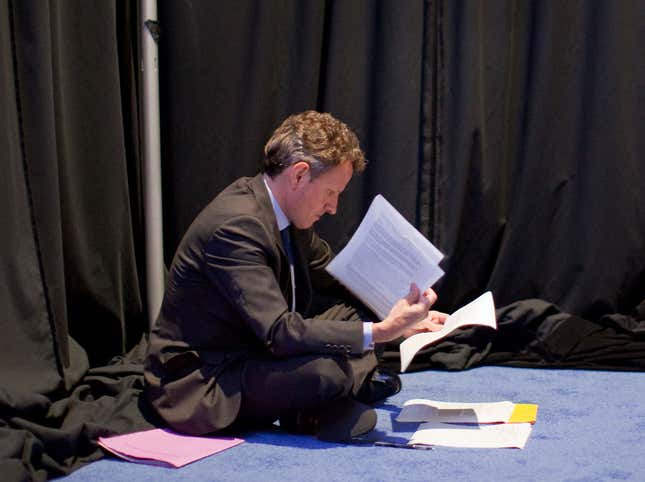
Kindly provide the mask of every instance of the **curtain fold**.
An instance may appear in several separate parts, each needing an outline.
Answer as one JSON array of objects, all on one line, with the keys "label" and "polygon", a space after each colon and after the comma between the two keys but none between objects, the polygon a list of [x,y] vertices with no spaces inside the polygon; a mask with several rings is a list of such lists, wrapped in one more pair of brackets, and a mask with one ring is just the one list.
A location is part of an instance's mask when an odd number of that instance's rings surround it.
[{"label": "curtain fold", "polygon": [[14,226],[2,243],[10,243],[0,254],[7,279],[1,292],[11,310],[4,310],[3,323],[8,330],[33,334],[19,342],[11,337],[5,338],[8,349],[1,354],[19,364],[32,357],[49,368],[30,371],[27,377],[9,376],[6,387],[18,382],[43,394],[72,387],[90,363],[101,364],[135,346],[145,329],[136,262],[132,204],[140,195],[137,190],[130,194],[132,180],[127,164],[139,161],[132,153],[132,135],[123,131],[139,128],[134,122],[124,123],[123,99],[117,37],[117,7],[111,2],[2,2],[2,16],[3,152],[7,152],[3,193],[7,226]]},{"label": "curtain fold", "polygon": [[[0,16],[1,61],[0,76],[0,111],[2,115],[0,129],[0,150],[3,154],[3,174],[0,178],[1,220],[5,235],[0,237],[0,252],[12,254],[1,256],[0,283],[0,303],[3,310],[1,327],[4,335],[0,340],[0,351],[3,355],[3,364],[7,367],[0,372],[2,386],[25,391],[32,387],[23,385],[23,380],[14,376],[25,364],[32,370],[41,372],[42,376],[37,390],[54,390],[61,382],[60,368],[64,360],[56,353],[46,296],[41,278],[42,274],[38,256],[29,199],[23,154],[24,144],[19,123],[21,114],[15,76],[16,59],[11,47],[15,39],[13,25],[14,13],[9,4],[4,4]],[[22,347],[31,343],[44,344],[40,353],[24,352]]]},{"label": "curtain fold", "polygon": [[423,118],[424,86],[424,44],[428,29],[434,28],[426,18],[430,13],[423,2],[407,2],[404,7],[400,2],[393,1],[363,2],[328,2],[328,27],[325,33],[326,60],[323,102],[316,106],[319,110],[331,112],[355,130],[368,159],[368,169],[353,180],[341,197],[340,208],[335,216],[323,218],[319,224],[319,230],[335,249],[340,249],[350,238],[375,195],[382,194],[412,223],[416,223],[418,217],[419,185],[421,173],[427,163],[420,148],[425,119]]},{"label": "curtain fold", "polygon": [[[70,359],[64,277],[60,263],[62,252],[60,214],[57,208],[59,195],[56,162],[50,154],[55,150],[55,140],[50,132],[54,130],[51,81],[47,86],[47,79],[51,79],[51,52],[48,8],[39,9],[32,15],[24,15],[25,3],[5,2],[2,11],[2,87],[3,118],[1,151],[7,155],[3,166],[3,213],[7,236],[2,237],[1,259],[3,264],[2,275],[5,279],[2,284],[3,332],[9,335],[2,338],[3,371],[2,387],[20,392],[34,390],[40,393],[51,392],[74,381],[64,379],[65,370],[70,367]],[[24,370],[31,374],[27,377],[14,375]],[[41,157],[45,162],[33,163],[29,161]],[[49,187],[40,193],[41,186],[48,183]],[[41,194],[33,197],[34,190]]]}]

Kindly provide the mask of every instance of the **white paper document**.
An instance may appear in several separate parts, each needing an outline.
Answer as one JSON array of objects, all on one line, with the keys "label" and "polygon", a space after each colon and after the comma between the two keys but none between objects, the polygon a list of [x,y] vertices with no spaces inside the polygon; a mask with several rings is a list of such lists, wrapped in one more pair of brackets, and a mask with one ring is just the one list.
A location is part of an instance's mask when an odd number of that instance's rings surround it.
[{"label": "white paper document", "polygon": [[463,425],[431,422],[421,424],[408,443],[451,447],[474,448],[524,448],[532,430],[532,424],[528,423],[480,425]]},{"label": "white paper document", "polygon": [[438,265],[444,255],[391,205],[380,195],[376,195],[360,225],[350,240],[325,269],[337,279],[382,319],[386,317],[396,302],[407,294],[413,281],[422,291],[431,286],[445,273]]},{"label": "white paper document", "polygon": [[473,301],[459,309],[447,318],[442,329],[438,331],[421,333],[409,337],[400,344],[401,372],[405,372],[416,353],[423,348],[446,336],[456,329],[460,327],[472,325],[481,325],[496,329],[497,325],[494,302],[491,291],[485,293]]},{"label": "white paper document", "polygon": [[404,403],[403,407],[396,420],[400,422],[426,422],[471,423],[489,424],[494,423],[508,423],[515,408],[515,404],[509,401],[476,403],[446,402],[422,399],[413,399]]}]

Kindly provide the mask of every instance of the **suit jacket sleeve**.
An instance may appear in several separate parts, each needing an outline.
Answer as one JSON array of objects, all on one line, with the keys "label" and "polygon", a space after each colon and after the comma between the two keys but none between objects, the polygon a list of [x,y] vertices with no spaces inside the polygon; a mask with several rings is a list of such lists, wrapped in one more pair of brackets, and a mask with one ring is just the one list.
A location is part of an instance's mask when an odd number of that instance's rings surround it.
[{"label": "suit jacket sleeve", "polygon": [[229,219],[212,234],[205,247],[205,272],[218,291],[232,303],[240,319],[260,343],[275,356],[290,356],[307,353],[352,354],[363,354],[361,322],[304,318],[299,313],[289,312],[285,295],[288,285],[288,265],[280,250],[279,243],[261,220],[251,215],[242,215]]}]

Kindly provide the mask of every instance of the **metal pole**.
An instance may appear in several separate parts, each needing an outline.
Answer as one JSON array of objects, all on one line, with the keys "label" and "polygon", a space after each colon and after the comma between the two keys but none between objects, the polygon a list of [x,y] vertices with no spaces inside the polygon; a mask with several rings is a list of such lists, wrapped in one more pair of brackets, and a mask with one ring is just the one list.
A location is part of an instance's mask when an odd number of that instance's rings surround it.
[{"label": "metal pole", "polygon": [[162,302],[164,289],[163,230],[161,185],[162,186],[161,170],[160,123],[158,66],[158,46],[150,25],[157,27],[157,0],[142,0],[140,10],[141,59],[142,77],[142,118],[144,205],[146,252],[146,280],[149,323],[153,323],[157,316]]}]

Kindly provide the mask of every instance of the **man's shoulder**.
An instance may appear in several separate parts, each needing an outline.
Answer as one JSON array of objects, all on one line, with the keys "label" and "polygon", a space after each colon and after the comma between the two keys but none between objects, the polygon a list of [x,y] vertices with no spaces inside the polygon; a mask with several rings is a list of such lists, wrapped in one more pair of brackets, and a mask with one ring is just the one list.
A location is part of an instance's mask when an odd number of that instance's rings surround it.
[{"label": "man's shoulder", "polygon": [[207,205],[200,212],[193,222],[189,230],[199,237],[208,236],[214,231],[224,225],[237,222],[236,220],[253,218],[262,224],[270,224],[271,205],[264,187],[261,176],[239,178],[224,189]]},{"label": "man's shoulder", "polygon": [[263,203],[263,198],[268,196],[261,191],[264,189],[262,182],[261,176],[254,177],[242,177],[231,183],[216,196],[204,209],[201,213],[223,214],[227,216],[250,213],[251,214],[256,213]]},{"label": "man's shoulder", "polygon": [[242,195],[247,195],[252,193],[256,188],[257,183],[256,178],[259,176],[251,177],[245,176],[237,179],[230,183],[215,196],[212,201],[213,202],[217,201],[219,198],[231,196]]},{"label": "man's shoulder", "polygon": [[213,240],[215,235],[220,235],[221,239],[240,236],[256,239],[264,238],[266,234],[271,232],[270,203],[266,206],[260,191],[262,179],[256,177],[240,178],[230,184],[205,206],[196,216],[185,232],[177,250],[186,258],[193,258],[202,256],[206,248]]}]

